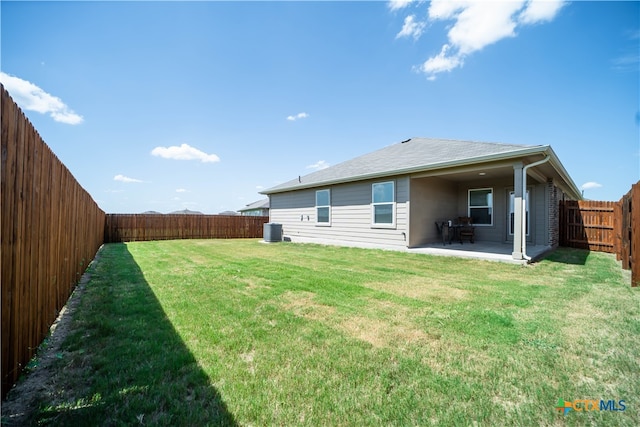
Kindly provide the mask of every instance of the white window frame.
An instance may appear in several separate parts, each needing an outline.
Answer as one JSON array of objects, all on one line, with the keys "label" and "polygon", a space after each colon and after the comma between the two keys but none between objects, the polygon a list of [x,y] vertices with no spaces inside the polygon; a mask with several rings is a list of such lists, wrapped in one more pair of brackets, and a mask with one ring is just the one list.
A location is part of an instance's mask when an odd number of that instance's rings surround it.
[{"label": "white window frame", "polygon": [[[316,190],[315,195],[315,199],[316,207],[315,205],[316,221],[316,226],[331,226],[331,189],[323,189],[321,190]],[[320,222],[319,219],[318,209],[323,208],[328,209],[328,222]],[[318,194],[323,192],[327,192],[328,196],[328,205],[318,205]]]},{"label": "white window frame", "polygon": [[[484,188],[476,188],[468,189],[468,194],[467,205],[468,209],[467,213],[468,217],[474,217],[471,213],[473,209],[484,209],[488,208],[490,210],[491,218],[491,222],[488,224],[479,224],[474,221],[473,225],[478,227],[493,226],[494,222],[494,206],[493,208],[494,200],[494,192],[492,187],[488,187]],[[475,206],[471,206],[471,193],[475,191],[482,191],[485,190],[489,190],[491,195],[490,199],[491,205]]]},{"label": "white window frame", "polygon": [[[382,182],[371,183],[371,224],[372,228],[396,228],[396,185],[395,181],[386,181]],[[375,202],[375,185],[384,185],[386,184],[392,184],[392,190],[393,200],[390,202]],[[384,205],[390,205],[392,209],[392,223],[376,223],[375,221],[376,217],[375,212],[376,206],[381,206]]]}]

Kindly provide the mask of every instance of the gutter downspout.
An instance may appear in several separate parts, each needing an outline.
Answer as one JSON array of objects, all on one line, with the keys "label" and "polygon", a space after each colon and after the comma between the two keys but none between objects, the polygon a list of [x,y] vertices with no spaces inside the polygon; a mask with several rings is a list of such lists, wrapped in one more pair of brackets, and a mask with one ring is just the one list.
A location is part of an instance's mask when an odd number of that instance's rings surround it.
[{"label": "gutter downspout", "polygon": [[522,257],[529,262],[532,258],[526,255],[526,200],[527,178],[527,171],[529,168],[537,166],[545,163],[549,161],[551,157],[547,154],[544,159],[527,165],[523,167],[522,174],[522,210],[521,231],[522,253]]}]

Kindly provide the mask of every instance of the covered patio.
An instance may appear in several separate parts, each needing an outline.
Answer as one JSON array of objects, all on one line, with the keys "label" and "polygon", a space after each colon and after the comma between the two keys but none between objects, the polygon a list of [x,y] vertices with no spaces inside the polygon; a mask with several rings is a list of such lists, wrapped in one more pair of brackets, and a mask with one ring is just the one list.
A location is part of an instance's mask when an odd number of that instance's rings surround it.
[{"label": "covered patio", "polygon": [[398,251],[411,253],[479,259],[483,260],[503,262],[522,265],[535,261],[539,259],[552,249],[550,246],[528,246],[527,251],[532,260],[522,259],[514,259],[512,255],[513,250],[513,246],[512,242],[497,243],[499,242],[477,241],[473,244],[456,242],[444,245],[441,243],[425,244],[418,247],[411,248],[388,245],[338,240],[311,238],[292,237],[284,240],[296,243],[308,243],[339,246],[355,247],[369,249],[377,249]]},{"label": "covered patio", "polygon": [[[536,148],[516,159],[491,156],[482,162],[435,169],[413,174],[410,179],[408,251],[412,252],[485,259],[523,264],[535,261],[558,244],[558,205],[560,200],[580,198],[552,149],[548,147],[542,151]],[[471,218],[472,240],[476,243],[462,245],[457,240],[463,218]],[[443,246],[442,242],[447,240],[454,244]]]},{"label": "covered patio", "polygon": [[533,262],[539,259],[552,249],[550,246],[527,246],[527,253],[531,260],[521,259],[514,259],[512,255],[513,249],[513,243],[509,242],[499,243],[500,242],[477,241],[474,244],[468,243],[461,244],[455,241],[450,244],[443,245],[442,243],[425,244],[414,248],[408,248],[406,252],[413,253],[419,253],[432,255],[460,257],[520,264],[526,264],[529,262]]}]

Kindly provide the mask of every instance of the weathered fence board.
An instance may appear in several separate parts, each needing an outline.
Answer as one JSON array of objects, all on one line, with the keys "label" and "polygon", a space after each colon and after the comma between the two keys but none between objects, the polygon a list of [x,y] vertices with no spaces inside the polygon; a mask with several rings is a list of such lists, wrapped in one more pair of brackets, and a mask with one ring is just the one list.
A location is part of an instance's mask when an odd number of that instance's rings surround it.
[{"label": "weathered fence board", "polygon": [[38,346],[49,332],[49,328],[66,302],[80,275],[89,264],[103,240],[105,214],[42,140],[31,124],[1,85],[1,166],[0,170],[2,215],[0,223],[2,331],[1,393],[3,398],[17,379],[22,369],[33,356]]},{"label": "weathered fence board", "polygon": [[638,206],[640,203],[640,182],[638,182],[632,188],[621,200],[623,214],[621,222],[622,226],[622,241],[621,246],[624,248],[621,256],[623,264],[627,268],[632,270],[632,286],[640,286],[640,210]]},{"label": "weathered fence board", "polygon": [[150,214],[106,214],[104,242],[120,242],[179,239],[202,239],[213,238],[217,239],[240,238],[258,238],[263,237],[263,224],[269,221],[269,217],[257,216],[190,215],[176,214],[172,215]]},{"label": "weathered fence board", "polygon": [[631,238],[633,249],[631,252],[632,256],[632,286],[640,286],[640,209],[638,209],[638,205],[640,202],[640,184],[636,184],[633,188],[632,200],[636,200],[636,207],[633,211],[631,222],[632,222],[632,234]]}]

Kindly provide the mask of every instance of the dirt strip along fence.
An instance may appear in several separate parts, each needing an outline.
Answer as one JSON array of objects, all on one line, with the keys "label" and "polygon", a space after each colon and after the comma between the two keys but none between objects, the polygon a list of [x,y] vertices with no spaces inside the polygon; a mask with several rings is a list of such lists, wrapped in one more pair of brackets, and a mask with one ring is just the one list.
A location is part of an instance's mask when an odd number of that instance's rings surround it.
[{"label": "dirt strip along fence", "polygon": [[589,201],[564,201],[560,203],[560,245],[564,246],[616,254],[617,259],[622,262],[622,268],[632,271],[632,286],[640,286],[640,208],[633,209],[633,199],[640,205],[640,181],[633,185],[630,191],[617,202]]},{"label": "dirt strip along fence", "polygon": [[73,290],[80,276],[94,257],[103,241],[105,214],[45,143],[5,89],[0,85],[1,93],[1,217],[0,221],[1,253],[1,352],[2,399],[18,378],[22,370],[34,355],[38,346],[49,333],[49,329]]},{"label": "dirt strip along fence", "polygon": [[106,214],[104,243],[158,240],[181,239],[219,239],[242,238],[263,238],[263,225],[269,221],[269,217],[263,216],[235,216],[213,215],[193,215],[175,214],[171,215],[153,214]]}]

